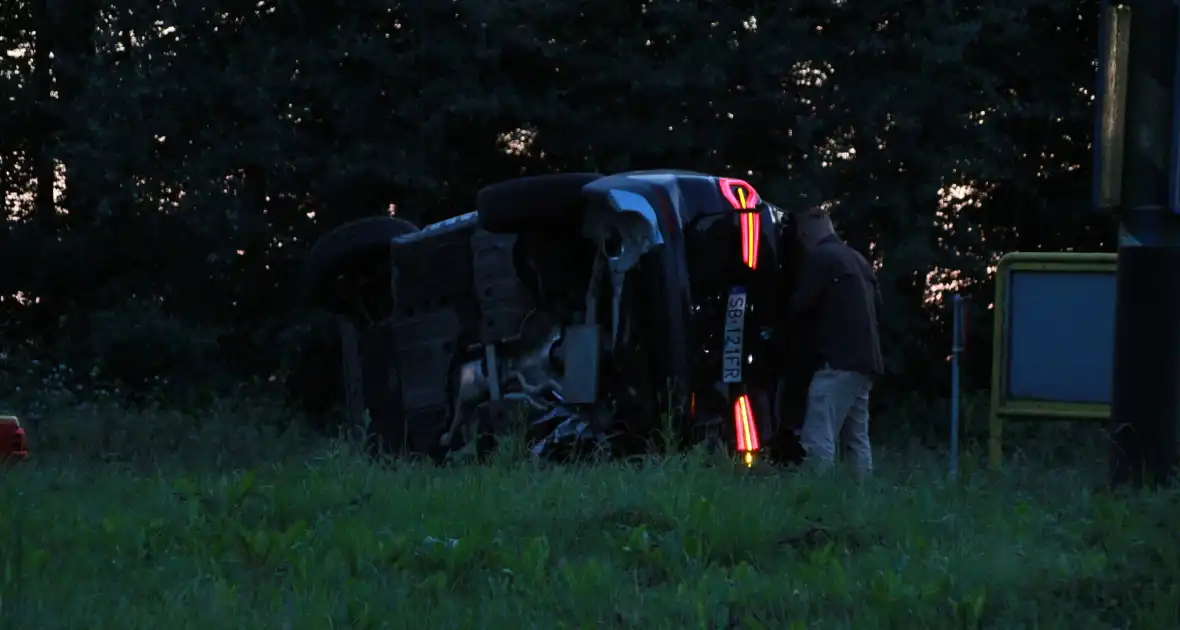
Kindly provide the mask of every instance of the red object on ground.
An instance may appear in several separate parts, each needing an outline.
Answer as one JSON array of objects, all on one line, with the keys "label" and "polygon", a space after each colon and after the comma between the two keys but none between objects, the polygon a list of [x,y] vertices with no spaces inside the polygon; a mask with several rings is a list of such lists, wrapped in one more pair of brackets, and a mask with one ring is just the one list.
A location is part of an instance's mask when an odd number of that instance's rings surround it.
[{"label": "red object on ground", "polygon": [[17,418],[13,416],[0,416],[0,461],[7,460],[23,460],[28,458],[28,450],[27,437]]}]

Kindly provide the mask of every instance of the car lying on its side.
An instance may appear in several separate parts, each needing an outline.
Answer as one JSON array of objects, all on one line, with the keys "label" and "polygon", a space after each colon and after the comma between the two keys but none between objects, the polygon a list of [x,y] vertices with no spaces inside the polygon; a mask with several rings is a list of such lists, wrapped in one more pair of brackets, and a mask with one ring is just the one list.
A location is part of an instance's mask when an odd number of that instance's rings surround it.
[{"label": "car lying on its side", "polygon": [[361,348],[345,346],[350,409],[372,438],[393,452],[414,452],[442,458],[451,453],[484,449],[520,421],[537,455],[587,446],[620,454],[636,452],[665,441],[722,443],[751,461],[769,439],[790,439],[792,432],[776,422],[775,402],[784,343],[774,332],[790,292],[798,250],[790,215],[764,201],[747,181],[663,169],[610,175],[573,173],[510,180],[480,190],[475,211],[420,228],[395,217],[373,217],[342,225],[320,239],[309,254],[306,285],[316,304],[343,316]]}]

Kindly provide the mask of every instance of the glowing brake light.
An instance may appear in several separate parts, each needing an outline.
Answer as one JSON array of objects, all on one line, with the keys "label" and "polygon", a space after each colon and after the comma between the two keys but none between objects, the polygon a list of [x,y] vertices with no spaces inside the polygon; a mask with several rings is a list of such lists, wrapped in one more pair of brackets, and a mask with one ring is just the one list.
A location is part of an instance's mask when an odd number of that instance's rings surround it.
[{"label": "glowing brake light", "polygon": [[734,403],[734,418],[737,441],[737,450],[743,454],[746,465],[752,465],[754,452],[759,450],[760,446],[756,423],[748,395],[742,393]]},{"label": "glowing brake light", "polygon": [[760,242],[760,214],[755,212],[741,214],[742,261],[751,269],[756,269],[757,265]]},{"label": "glowing brake light", "polygon": [[730,178],[719,178],[718,181],[722,194],[735,210],[754,210],[761,199],[752,186],[743,180]]},{"label": "glowing brake light", "polygon": [[26,435],[17,418],[12,416],[0,416],[0,461],[8,459],[22,460],[28,458],[28,447]]},{"label": "glowing brake light", "polygon": [[719,178],[718,183],[723,196],[736,211],[740,212],[742,249],[742,262],[751,269],[756,269],[760,244],[760,214],[755,210],[760,200],[758,194],[752,186],[743,180],[728,178]]}]

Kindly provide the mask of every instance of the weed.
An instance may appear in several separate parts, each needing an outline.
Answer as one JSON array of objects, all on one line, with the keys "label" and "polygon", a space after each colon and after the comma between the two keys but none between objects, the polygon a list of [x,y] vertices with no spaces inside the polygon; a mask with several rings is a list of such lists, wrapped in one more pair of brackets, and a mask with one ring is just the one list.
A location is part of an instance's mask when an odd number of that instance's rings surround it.
[{"label": "weed", "polygon": [[877,477],[862,482],[840,470],[826,476],[723,464],[696,449],[641,462],[542,466],[530,460],[512,439],[483,466],[412,461],[372,462],[351,441],[312,441],[296,430],[265,429],[280,410],[224,402],[196,416],[143,412],[111,416],[107,446],[89,444],[92,410],[57,411],[58,425],[31,461],[0,474],[6,518],[0,519],[0,618],[23,629],[274,628],[632,628],[773,629],[838,628],[1180,628],[1180,592],[1173,579],[1180,567],[1180,540],[1173,535],[1180,509],[1175,493],[1111,494],[1102,489],[1099,457],[1074,456],[1075,466],[1056,468],[1029,460],[999,473],[968,464],[956,482],[947,482],[942,462],[923,449],[880,450]]}]

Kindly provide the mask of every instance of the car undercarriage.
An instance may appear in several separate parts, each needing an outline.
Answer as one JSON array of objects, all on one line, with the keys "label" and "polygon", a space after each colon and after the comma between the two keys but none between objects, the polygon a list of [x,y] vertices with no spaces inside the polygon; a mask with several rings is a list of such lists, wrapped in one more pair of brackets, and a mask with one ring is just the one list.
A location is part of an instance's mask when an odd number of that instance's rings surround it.
[{"label": "car undercarriage", "polygon": [[306,286],[313,303],[339,315],[360,347],[345,372],[354,378],[349,390],[369,442],[387,452],[425,454],[438,460],[488,451],[504,435],[523,435],[533,455],[550,457],[594,450],[620,455],[646,451],[659,444],[705,442],[734,451],[751,461],[767,441],[791,437],[777,417],[784,342],[775,332],[794,276],[795,249],[789,215],[760,199],[753,187],[743,181],[681,171],[646,171],[610,175],[574,173],[509,180],[480,191],[475,211],[420,228],[395,217],[374,217],[339,226],[319,240],[308,257]]}]

